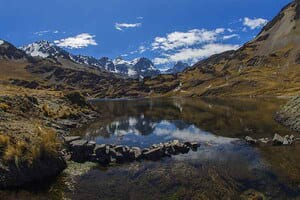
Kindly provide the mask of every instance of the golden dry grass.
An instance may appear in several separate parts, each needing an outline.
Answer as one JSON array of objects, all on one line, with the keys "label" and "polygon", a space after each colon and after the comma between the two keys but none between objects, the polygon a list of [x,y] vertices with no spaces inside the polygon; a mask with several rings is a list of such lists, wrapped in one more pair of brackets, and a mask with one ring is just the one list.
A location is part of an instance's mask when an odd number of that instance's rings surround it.
[{"label": "golden dry grass", "polygon": [[56,133],[51,129],[47,129],[43,128],[43,129],[39,126],[37,126],[35,132],[36,136],[31,140],[26,142],[20,139],[14,139],[10,137],[0,133],[0,151],[1,159],[5,162],[14,162],[17,166],[21,162],[25,162],[29,164],[33,164],[36,161],[42,158],[49,157],[57,157],[61,148],[61,143]]},{"label": "golden dry grass", "polygon": [[8,105],[4,103],[0,103],[0,110],[5,111],[6,111],[10,108],[9,107]]}]

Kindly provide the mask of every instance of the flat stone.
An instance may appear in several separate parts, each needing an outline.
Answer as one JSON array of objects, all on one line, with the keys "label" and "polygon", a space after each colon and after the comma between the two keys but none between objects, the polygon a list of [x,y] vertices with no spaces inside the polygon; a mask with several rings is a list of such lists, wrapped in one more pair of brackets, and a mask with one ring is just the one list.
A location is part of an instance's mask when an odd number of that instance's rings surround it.
[{"label": "flat stone", "polygon": [[253,137],[247,136],[246,135],[245,140],[246,142],[253,145],[256,144],[257,144],[257,140],[252,138]]},{"label": "flat stone", "polygon": [[82,138],[79,136],[65,136],[67,137],[63,137],[64,142],[68,144],[74,141],[79,140]]},{"label": "flat stone", "polygon": [[125,151],[125,147],[121,145],[119,145],[115,147],[114,148],[115,151],[123,153]]},{"label": "flat stone", "polygon": [[70,144],[71,148],[74,148],[86,145],[88,142],[87,140],[83,140],[79,139],[81,140],[76,140],[71,142]]},{"label": "flat stone", "polygon": [[143,157],[144,155],[145,159],[152,160],[157,160],[161,159],[164,155],[164,153],[160,147],[156,147],[158,148],[154,148],[144,153],[143,152]]},{"label": "flat stone", "polygon": [[266,138],[260,138],[258,141],[264,144],[268,144],[270,141],[270,139]]}]

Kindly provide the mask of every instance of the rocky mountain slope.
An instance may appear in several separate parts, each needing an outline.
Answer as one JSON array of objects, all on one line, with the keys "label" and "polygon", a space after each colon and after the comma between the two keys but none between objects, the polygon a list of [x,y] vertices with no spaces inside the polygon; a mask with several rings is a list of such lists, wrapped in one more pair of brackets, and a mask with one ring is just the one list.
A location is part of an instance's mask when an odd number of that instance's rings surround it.
[{"label": "rocky mountain slope", "polygon": [[47,41],[40,41],[19,48],[24,51],[29,55],[33,57],[47,58],[58,59],[66,59],[74,62],[75,63],[97,68],[111,72],[125,77],[136,78],[142,78],[148,76],[155,76],[161,73],[160,71],[154,67],[154,65],[149,59],[145,58],[137,58],[131,61],[127,61],[120,57],[113,60],[109,59],[110,58],[105,57],[98,59],[90,56],[78,55],[74,55],[66,51],[59,47],[54,44]]},{"label": "rocky mountain slope", "polygon": [[172,67],[174,68],[171,68],[164,72],[167,74],[174,74],[182,72],[190,66],[188,64],[181,61],[179,61]]},{"label": "rocky mountain slope", "polygon": [[[254,39],[235,51],[230,51],[215,55],[199,62],[183,72],[176,75],[162,75],[155,78],[146,79],[141,83],[132,83],[131,86],[126,86],[127,88],[125,93],[131,95],[132,91],[141,96],[162,96],[160,95],[169,96],[290,96],[299,93],[300,85],[300,73],[299,69],[300,65],[300,1],[296,0],[284,7],[274,19],[270,21]],[[144,93],[146,87],[151,93]]]}]

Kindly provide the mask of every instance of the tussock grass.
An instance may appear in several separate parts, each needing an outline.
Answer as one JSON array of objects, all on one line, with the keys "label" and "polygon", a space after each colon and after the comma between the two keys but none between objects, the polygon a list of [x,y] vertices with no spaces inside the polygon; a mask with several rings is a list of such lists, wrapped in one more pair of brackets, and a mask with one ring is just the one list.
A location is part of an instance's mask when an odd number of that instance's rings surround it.
[{"label": "tussock grass", "polygon": [[59,156],[61,147],[62,147],[61,143],[56,134],[52,129],[41,128],[40,126],[36,126],[35,135],[31,140],[25,140],[15,139],[6,135],[0,134],[0,154],[1,158],[5,163],[9,163],[14,162],[17,166],[21,163],[33,164],[35,162],[41,159]]},{"label": "tussock grass", "polygon": [[8,105],[4,103],[0,103],[0,110],[6,111],[10,108],[9,107]]}]

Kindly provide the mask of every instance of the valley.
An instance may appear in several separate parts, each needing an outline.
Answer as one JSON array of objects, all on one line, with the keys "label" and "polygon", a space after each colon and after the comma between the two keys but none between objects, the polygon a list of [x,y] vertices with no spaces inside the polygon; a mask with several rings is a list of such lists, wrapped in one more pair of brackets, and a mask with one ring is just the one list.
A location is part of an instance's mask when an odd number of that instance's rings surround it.
[{"label": "valley", "polygon": [[[225,196],[231,199],[296,199],[300,197],[300,168],[298,160],[300,120],[299,116],[300,66],[300,0],[294,0],[283,8],[274,18],[265,25],[257,36],[237,49],[213,55],[197,62],[191,66],[183,61],[175,62],[173,67],[167,70],[160,70],[153,61],[145,57],[138,57],[132,60],[121,57],[112,58],[106,57],[97,58],[90,56],[72,54],[54,43],[42,40],[18,48],[8,41],[0,40],[0,195],[6,199],[179,199],[219,199]],[[82,148],[94,147],[83,162],[71,158],[76,154],[66,144],[65,138],[69,136],[80,136],[77,152],[80,158]],[[128,162],[119,163],[118,158],[122,157],[116,149],[127,148],[131,152],[138,150],[141,159],[135,158]],[[275,145],[273,137],[276,133],[282,136],[288,135],[295,138],[295,143]],[[268,138],[270,145],[254,145],[244,140],[246,136],[257,138]],[[101,146],[108,161],[104,165],[94,150]],[[175,146],[184,147],[184,153],[165,153]],[[163,155],[158,160],[146,158],[152,152],[158,151]],[[200,147],[193,152],[187,144],[196,144]]]}]

